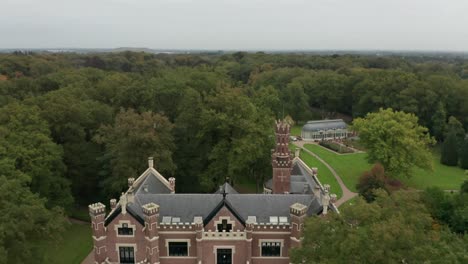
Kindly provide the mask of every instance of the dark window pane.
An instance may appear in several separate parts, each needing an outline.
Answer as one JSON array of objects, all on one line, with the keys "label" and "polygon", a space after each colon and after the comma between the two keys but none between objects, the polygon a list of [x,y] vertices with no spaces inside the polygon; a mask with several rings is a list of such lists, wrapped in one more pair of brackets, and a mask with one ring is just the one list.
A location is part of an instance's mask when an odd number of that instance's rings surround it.
[{"label": "dark window pane", "polygon": [[119,251],[120,261],[121,264],[134,264],[134,248],[132,247],[119,247]]},{"label": "dark window pane", "polygon": [[126,223],[122,224],[122,227],[119,227],[118,230],[118,234],[121,235],[131,235],[129,236],[133,235],[133,229],[128,227],[128,224],[124,224]]},{"label": "dark window pane", "polygon": [[169,256],[188,256],[188,243],[186,242],[169,242]]},{"label": "dark window pane", "polygon": [[279,242],[262,242],[261,246],[262,256],[280,256],[281,252],[281,243]]}]

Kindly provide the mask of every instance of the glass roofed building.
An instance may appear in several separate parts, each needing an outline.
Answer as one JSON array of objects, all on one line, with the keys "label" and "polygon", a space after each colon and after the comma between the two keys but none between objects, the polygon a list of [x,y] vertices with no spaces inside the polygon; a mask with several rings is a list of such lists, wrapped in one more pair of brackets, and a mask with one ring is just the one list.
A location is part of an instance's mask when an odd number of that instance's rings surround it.
[{"label": "glass roofed building", "polygon": [[303,140],[309,140],[318,141],[325,140],[342,139],[348,137],[348,132],[346,123],[341,119],[334,119],[330,120],[321,120],[309,121],[303,126],[301,134]]}]

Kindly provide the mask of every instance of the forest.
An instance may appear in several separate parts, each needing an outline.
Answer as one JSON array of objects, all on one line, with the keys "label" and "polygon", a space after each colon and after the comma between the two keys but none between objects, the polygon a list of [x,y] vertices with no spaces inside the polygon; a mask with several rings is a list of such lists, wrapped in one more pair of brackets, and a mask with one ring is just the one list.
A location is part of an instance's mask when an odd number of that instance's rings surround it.
[{"label": "forest", "polygon": [[456,120],[467,132],[468,126],[468,60],[454,57],[334,55],[249,53],[241,52],[222,54],[154,54],[138,52],[103,53],[95,54],[15,52],[11,54],[0,54],[0,193],[1,209],[0,221],[5,232],[0,233],[0,263],[21,251],[24,258],[36,254],[34,245],[24,246],[27,240],[55,236],[61,228],[64,216],[89,203],[117,198],[124,189],[129,177],[138,177],[147,167],[147,157],[154,157],[156,169],[167,177],[177,178],[177,192],[211,192],[228,177],[235,184],[254,183],[258,190],[271,173],[270,150],[274,144],[273,125],[275,119],[289,116],[298,123],[313,119],[340,117],[348,121],[384,107],[415,114],[421,126],[427,127],[436,141],[444,141],[449,119]]}]

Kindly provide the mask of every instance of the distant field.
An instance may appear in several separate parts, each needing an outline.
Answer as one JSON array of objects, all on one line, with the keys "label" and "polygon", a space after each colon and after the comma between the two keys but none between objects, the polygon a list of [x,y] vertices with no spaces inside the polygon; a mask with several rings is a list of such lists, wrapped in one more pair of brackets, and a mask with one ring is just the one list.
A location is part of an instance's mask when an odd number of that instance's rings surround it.
[{"label": "distant field", "polygon": [[342,190],[337,181],[329,169],[321,162],[311,155],[305,152],[306,151],[301,151],[300,156],[301,159],[310,167],[314,167],[318,168],[318,177],[321,183],[324,184],[329,184],[331,189],[331,193],[335,193],[337,195],[338,199],[342,197]]},{"label": "distant field", "polygon": [[[433,151],[433,157],[434,171],[426,171],[419,169],[415,169],[413,176],[409,179],[405,179],[403,182],[408,186],[418,189],[424,189],[428,187],[435,186],[444,189],[459,189],[462,182],[468,178],[464,174],[464,170],[457,167],[451,167],[440,164],[440,155],[437,151]],[[346,186],[351,190],[356,192],[355,186],[361,174],[365,171],[370,169],[372,165],[367,162],[366,153],[360,153],[343,155],[339,155],[329,151],[317,145],[307,144],[305,148],[317,154],[334,168],[337,173],[341,176]]]},{"label": "distant field", "polygon": [[67,229],[63,235],[63,240],[53,243],[43,244],[44,250],[46,255],[46,259],[48,264],[80,264],[91,251],[92,247],[91,227],[87,224],[78,224],[72,223]]}]

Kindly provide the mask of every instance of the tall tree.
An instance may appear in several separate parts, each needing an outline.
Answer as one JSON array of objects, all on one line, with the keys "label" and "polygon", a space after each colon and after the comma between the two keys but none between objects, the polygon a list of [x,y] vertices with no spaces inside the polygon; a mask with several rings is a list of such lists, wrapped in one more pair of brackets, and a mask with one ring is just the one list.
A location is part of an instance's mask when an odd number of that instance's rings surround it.
[{"label": "tall tree", "polygon": [[418,118],[413,114],[409,114],[399,111],[395,111],[391,109],[381,109],[377,112],[367,114],[365,118],[358,118],[354,120],[352,128],[358,132],[361,141],[368,151],[368,158],[370,162],[374,163],[378,162],[382,164],[390,177],[410,176],[413,167],[418,167],[428,169],[432,169],[432,156],[427,146],[434,143],[434,139],[430,137],[427,128],[423,127],[418,124]]},{"label": "tall tree", "polygon": [[458,143],[462,143],[460,142],[463,141],[465,137],[465,131],[462,124],[458,119],[453,116],[450,116],[446,127],[446,134],[450,133],[454,133],[457,139]]},{"label": "tall tree", "polygon": [[465,138],[463,145],[460,151],[460,167],[466,170],[468,170],[468,138]]},{"label": "tall tree", "polygon": [[[212,95],[207,98],[205,102],[205,107],[201,113],[200,121],[201,129],[198,133],[203,142],[209,142],[210,148],[207,154],[208,164],[206,169],[203,173],[202,184],[205,190],[210,191],[214,189],[219,183],[223,182],[225,177],[229,177],[235,182],[242,180],[241,175],[250,176],[256,180],[258,184],[263,183],[263,178],[268,173],[270,157],[270,150],[273,145],[273,138],[271,137],[273,120],[269,112],[256,107],[248,97],[244,95],[240,89],[226,88],[221,88],[216,95]],[[256,141],[256,145],[251,143]]]},{"label": "tall tree", "polygon": [[432,123],[432,127],[431,131],[433,136],[438,140],[441,141],[443,138],[445,131],[446,124],[446,120],[447,116],[446,115],[446,111],[442,103],[440,102],[439,102],[436,109],[434,114],[431,119]]},{"label": "tall tree", "polygon": [[111,170],[107,176],[101,183],[107,194],[117,194],[125,187],[127,178],[132,177],[137,177],[143,172],[147,165],[146,161],[148,157],[153,156],[156,169],[166,175],[174,172],[175,168],[172,158],[172,154],[175,147],[173,137],[171,133],[173,126],[165,116],[149,112],[138,113],[131,109],[128,110],[122,110],[117,115],[113,125],[103,125],[98,131],[95,140],[105,146],[106,157],[109,161]]},{"label": "tall tree", "polygon": [[374,203],[366,203],[361,197],[351,206],[342,209],[340,214],[330,214],[325,217],[313,217],[308,219],[305,226],[304,237],[301,248],[294,249],[291,254],[292,263],[427,263],[463,263],[468,261],[468,256],[466,252],[466,240],[451,233],[446,228],[434,225],[434,221],[416,192],[406,192],[398,191],[390,195],[380,190]]},{"label": "tall tree", "polygon": [[457,166],[458,164],[458,151],[459,147],[458,143],[458,139],[455,133],[451,132],[446,135],[445,141],[443,143],[441,153],[441,163],[445,165],[452,166]]},{"label": "tall tree", "polygon": [[[30,186],[32,192],[40,194],[41,197],[47,198],[47,206],[52,207],[57,205],[67,208],[73,201],[70,190],[69,181],[64,177],[66,168],[63,163],[63,150],[61,146],[54,143],[50,136],[50,131],[47,124],[40,116],[40,112],[38,108],[24,105],[16,103],[12,103],[0,109],[0,158],[1,164],[9,166],[31,177]],[[3,175],[7,177],[13,178],[14,176],[3,171]]]}]

